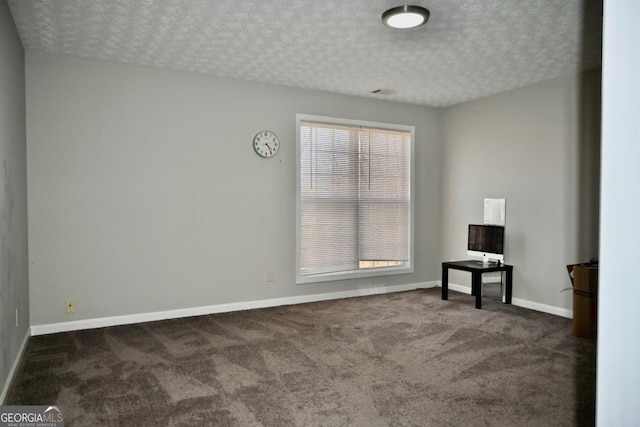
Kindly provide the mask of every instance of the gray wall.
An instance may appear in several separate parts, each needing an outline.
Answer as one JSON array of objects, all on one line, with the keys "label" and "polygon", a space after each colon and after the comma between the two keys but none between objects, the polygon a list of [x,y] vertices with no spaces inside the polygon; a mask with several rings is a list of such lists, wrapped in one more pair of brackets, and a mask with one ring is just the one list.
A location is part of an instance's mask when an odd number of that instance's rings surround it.
[{"label": "gray wall", "polygon": [[[558,308],[557,314],[568,314],[572,308],[572,292],[560,293],[561,289],[570,285],[565,265],[585,261],[598,255],[598,196],[599,158],[600,72],[596,70],[577,76],[570,76],[543,82],[448,108],[444,110],[443,135],[443,220],[442,224],[443,260],[466,258],[466,228],[469,223],[483,223],[483,198],[506,198],[506,262],[514,265],[514,298],[531,307],[548,306]],[[462,274],[451,274],[451,282],[469,286],[470,278]]]},{"label": "gray wall", "polygon": [[[30,52],[26,64],[29,180],[32,325],[124,315],[394,285],[419,284],[440,279],[440,260],[466,258],[466,224],[482,221],[482,201],[486,196],[507,198],[507,262],[516,265],[514,298],[525,305],[570,316],[572,305],[571,292],[559,293],[569,283],[565,266],[597,255],[599,139],[599,70],[548,81],[441,110],[127,65]],[[416,269],[415,274],[295,286],[295,113],[306,113],[412,125],[416,125]],[[277,131],[284,147],[275,159],[263,160],[253,154],[249,142],[256,131],[266,128]],[[76,300],[76,315],[64,315],[64,300]],[[468,276],[452,274],[452,281],[468,286]],[[273,268],[276,282],[265,283],[265,271]]]},{"label": "gray wall", "polygon": [[640,353],[640,288],[637,274],[640,255],[640,161],[640,80],[637,75],[640,64],[640,30],[635,19],[640,13],[640,1],[605,1],[604,23],[603,92],[602,120],[603,118],[601,255],[598,309],[597,422],[597,426],[640,426],[640,365],[637,358]]},{"label": "gray wall", "polygon": [[[266,85],[28,51],[26,58],[30,251],[31,321],[33,325],[211,305],[358,289],[362,287],[419,283],[438,279],[440,256],[440,136],[441,111],[431,108]],[[415,242],[416,266],[414,274],[295,286],[295,113],[315,114],[416,126],[416,181]],[[257,158],[249,144],[256,131],[269,128],[280,136],[282,149],[271,161]],[[76,300],[76,314],[64,314],[64,300]],[[275,282],[265,283],[266,269],[275,270]]]},{"label": "gray wall", "polygon": [[[29,301],[27,243],[26,148],[25,123],[25,102],[24,51],[5,0],[0,0],[0,246],[0,387],[6,385],[9,374],[27,334],[29,323]],[[18,310],[18,326],[16,326],[16,310]],[[5,390],[3,389],[0,398],[1,403]]]}]

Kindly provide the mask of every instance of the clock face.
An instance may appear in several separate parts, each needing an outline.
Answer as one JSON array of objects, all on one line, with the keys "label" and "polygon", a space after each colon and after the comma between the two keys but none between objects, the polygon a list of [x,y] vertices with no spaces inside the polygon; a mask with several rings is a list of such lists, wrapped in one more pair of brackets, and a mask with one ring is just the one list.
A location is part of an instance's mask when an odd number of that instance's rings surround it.
[{"label": "clock face", "polygon": [[278,152],[279,148],[279,141],[277,136],[272,131],[264,130],[259,132],[254,136],[253,141],[253,149],[260,157],[267,158],[273,157]]}]

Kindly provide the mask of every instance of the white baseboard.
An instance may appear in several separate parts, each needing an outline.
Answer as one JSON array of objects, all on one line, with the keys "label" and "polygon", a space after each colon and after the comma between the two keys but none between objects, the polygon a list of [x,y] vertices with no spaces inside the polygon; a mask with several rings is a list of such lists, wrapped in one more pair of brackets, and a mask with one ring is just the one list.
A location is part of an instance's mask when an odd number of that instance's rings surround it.
[{"label": "white baseboard", "polygon": [[388,293],[430,288],[437,286],[439,281],[428,282],[390,286],[360,286],[355,290],[280,298],[205,306],[157,312],[146,313],[90,319],[57,323],[36,325],[31,326],[31,336],[55,333],[122,325],[153,321],[212,314],[297,304]]},{"label": "white baseboard", "polygon": [[452,283],[449,283],[448,288],[450,290],[451,290],[470,295],[471,294],[471,290],[470,286],[465,286]]},{"label": "white baseboard", "polygon": [[[534,302],[528,300],[512,297],[512,304],[517,306],[542,312],[567,318],[573,318],[573,311],[567,309]],[[471,287],[452,283],[449,283],[449,289],[455,291],[471,295]]]},{"label": "white baseboard", "polygon": [[23,339],[19,349],[9,372],[7,378],[0,394],[0,405],[4,405],[6,397],[13,379],[22,359],[28,340],[30,336],[29,329],[27,329],[25,336]]},{"label": "white baseboard", "polygon": [[530,301],[518,298],[512,298],[512,304],[525,308],[543,312],[554,315],[571,319],[573,318],[573,311],[571,310]]}]

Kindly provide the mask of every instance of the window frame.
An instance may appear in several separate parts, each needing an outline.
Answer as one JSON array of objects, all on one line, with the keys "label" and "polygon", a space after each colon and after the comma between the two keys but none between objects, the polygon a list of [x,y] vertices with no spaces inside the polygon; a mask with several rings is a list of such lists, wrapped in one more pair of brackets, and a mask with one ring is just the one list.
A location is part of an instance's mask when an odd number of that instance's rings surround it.
[{"label": "window frame", "polygon": [[[414,257],[415,179],[415,126],[385,123],[305,114],[296,114],[296,273],[296,284],[303,284],[393,275],[414,273]],[[409,168],[409,207],[408,232],[408,262],[400,266],[393,266],[369,268],[338,272],[320,273],[308,275],[301,275],[301,208],[302,204],[301,189],[301,134],[300,130],[302,122],[308,122],[325,123],[329,125],[340,125],[406,132],[410,133]]]}]

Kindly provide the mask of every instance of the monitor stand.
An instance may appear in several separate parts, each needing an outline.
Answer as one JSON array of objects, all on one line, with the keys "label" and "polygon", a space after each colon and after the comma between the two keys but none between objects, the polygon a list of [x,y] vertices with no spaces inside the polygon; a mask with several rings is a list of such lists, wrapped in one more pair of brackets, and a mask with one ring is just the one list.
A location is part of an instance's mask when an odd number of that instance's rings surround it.
[{"label": "monitor stand", "polygon": [[483,267],[487,267],[494,264],[498,266],[499,266],[502,264],[500,260],[491,261],[487,254],[483,254],[482,263]]}]

